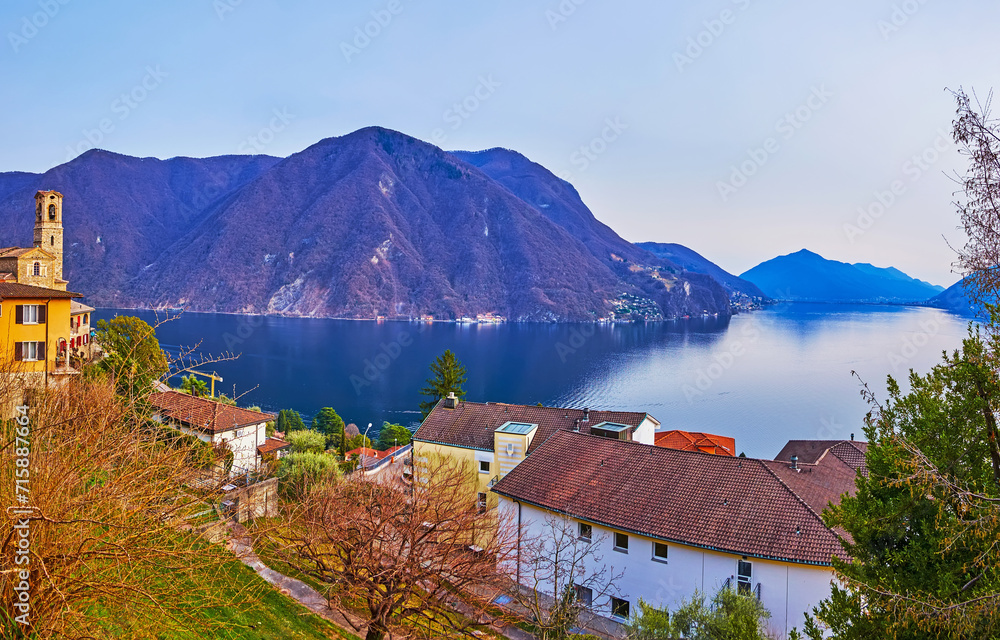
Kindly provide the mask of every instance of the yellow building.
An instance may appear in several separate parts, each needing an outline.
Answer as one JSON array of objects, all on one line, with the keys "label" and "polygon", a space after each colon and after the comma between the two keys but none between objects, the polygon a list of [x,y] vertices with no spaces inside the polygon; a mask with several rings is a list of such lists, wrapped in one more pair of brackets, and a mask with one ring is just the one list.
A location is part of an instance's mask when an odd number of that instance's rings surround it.
[{"label": "yellow building", "polygon": [[573,431],[615,439],[653,444],[655,431],[660,422],[645,412],[597,411],[499,403],[481,403],[462,401],[452,396],[440,400],[418,429],[413,437],[413,462],[416,469],[427,468],[432,458],[443,457],[467,466],[476,474],[476,500],[481,507],[491,508],[496,506],[496,496],[489,490],[552,435],[560,431]]},{"label": "yellow building", "polygon": [[[29,248],[12,247],[0,248],[0,358],[4,369],[20,376],[26,386],[58,384],[78,373],[83,358],[72,360],[73,345],[89,346],[89,319],[93,309],[72,301],[82,295],[67,291],[67,281],[63,279],[63,257],[62,194],[54,191],[40,191],[36,194],[34,246]],[[88,338],[83,339],[84,319]]]}]

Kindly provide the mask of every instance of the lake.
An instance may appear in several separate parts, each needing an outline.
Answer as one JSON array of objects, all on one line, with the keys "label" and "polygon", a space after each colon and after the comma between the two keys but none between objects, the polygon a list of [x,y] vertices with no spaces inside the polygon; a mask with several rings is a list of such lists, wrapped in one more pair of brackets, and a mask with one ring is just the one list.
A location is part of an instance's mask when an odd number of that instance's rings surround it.
[{"label": "lake", "polygon": [[[157,328],[162,347],[173,355],[198,343],[198,354],[239,353],[239,360],[204,366],[224,377],[216,391],[245,394],[239,403],[272,411],[294,407],[307,420],[323,406],[333,406],[344,419],[364,429],[371,421],[373,434],[384,420],[416,427],[420,419],[418,404],[430,361],[450,347],[468,370],[467,400],[647,411],[666,427],[735,436],[738,450],[752,457],[772,458],[789,438],[861,438],[866,408],[854,370],[883,398],[887,374],[904,379],[910,367],[924,373],[940,361],[941,351],[959,348],[969,320],[939,310],[898,306],[783,304],[727,320],[710,318],[657,324],[605,325],[579,324],[473,324],[382,322],[185,313]],[[94,314],[100,320],[127,313],[153,323],[158,315],[152,312],[103,310]]]}]

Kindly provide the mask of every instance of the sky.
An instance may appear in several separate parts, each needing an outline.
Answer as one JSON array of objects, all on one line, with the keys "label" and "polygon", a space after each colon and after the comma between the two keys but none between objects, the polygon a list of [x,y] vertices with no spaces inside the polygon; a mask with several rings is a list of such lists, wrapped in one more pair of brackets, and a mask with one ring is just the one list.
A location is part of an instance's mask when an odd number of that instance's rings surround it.
[{"label": "sky", "polygon": [[0,7],[0,141],[0,171],[42,172],[94,147],[141,157],[207,156],[240,153],[293,154],[322,139],[372,125],[388,127],[452,150],[510,147],[572,182],[596,216],[629,241],[680,242],[737,274],[767,259],[806,248],[836,260],[896,266],[911,275],[946,287],[956,281],[953,247],[964,242],[955,208],[955,174],[966,166],[949,137],[956,103],[949,89],[974,90],[985,97],[998,82],[1000,3],[983,0],[842,0],[838,2],[527,0],[436,2],[409,0],[176,0],[154,3],[101,0],[6,0]]}]

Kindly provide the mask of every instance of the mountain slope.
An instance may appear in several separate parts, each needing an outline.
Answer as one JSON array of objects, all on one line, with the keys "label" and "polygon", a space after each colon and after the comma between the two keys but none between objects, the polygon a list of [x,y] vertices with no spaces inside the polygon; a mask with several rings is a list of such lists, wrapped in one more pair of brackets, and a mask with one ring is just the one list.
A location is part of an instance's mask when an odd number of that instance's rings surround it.
[{"label": "mountain slope", "polygon": [[721,284],[732,295],[742,295],[752,298],[766,299],[767,297],[761,289],[752,283],[728,272],[696,252],[682,245],[671,243],[642,242],[636,244],[641,248],[661,258],[668,260],[678,265],[687,271],[706,274],[711,276]]},{"label": "mountain slope", "polygon": [[65,256],[64,270],[74,290],[87,293],[89,302],[100,305],[137,304],[137,300],[121,293],[124,287],[140,273],[142,268],[162,257],[167,248],[202,217],[206,211],[276,163],[278,159],[265,156],[230,156],[204,159],[176,158],[164,161],[152,158],[137,158],[96,150],[42,174],[0,173],[0,237],[4,246],[31,246],[32,238],[34,193],[40,189],[55,189],[64,194]]},{"label": "mountain slope", "polygon": [[[726,292],[710,274],[692,269],[686,274],[684,268],[668,258],[651,253],[623,239],[611,228],[598,220],[571,184],[555,175],[541,165],[512,150],[495,148],[482,151],[451,151],[452,155],[478,168],[547,218],[583,242],[592,255],[613,269],[620,278],[640,289],[646,296],[657,299],[661,293],[650,278],[651,274],[666,275],[668,279],[675,277],[684,283],[685,296],[708,300],[704,308],[700,309],[685,305],[683,311],[674,315],[700,314],[707,309],[726,313],[730,311]],[[667,302],[670,309],[679,309],[674,302]]]},{"label": "mountain slope", "polygon": [[647,318],[730,312],[726,292],[708,276],[688,273],[625,242],[569,195],[551,217],[472,165],[433,146],[393,131],[370,127],[342,137],[324,140],[288,158],[250,157],[139,159],[96,150],[43,174],[0,174],[0,235],[6,244],[30,244],[34,190],[53,188],[65,194],[66,273],[73,289],[87,293],[89,303],[105,306],[185,307],[189,310],[333,317],[416,316],[430,314],[442,319],[491,313],[517,320],[587,320],[612,315]]},{"label": "mountain slope", "polygon": [[745,272],[739,276],[755,284],[770,297],[781,300],[835,302],[922,302],[938,293],[940,288],[912,278],[894,269],[882,269],[865,264],[859,266],[826,259],[819,255],[804,249],[798,252],[768,260]]},{"label": "mountain slope", "polygon": [[972,317],[976,317],[980,315],[978,307],[970,299],[965,290],[965,280],[963,279],[933,297],[926,302],[927,306],[943,309],[958,314]]}]

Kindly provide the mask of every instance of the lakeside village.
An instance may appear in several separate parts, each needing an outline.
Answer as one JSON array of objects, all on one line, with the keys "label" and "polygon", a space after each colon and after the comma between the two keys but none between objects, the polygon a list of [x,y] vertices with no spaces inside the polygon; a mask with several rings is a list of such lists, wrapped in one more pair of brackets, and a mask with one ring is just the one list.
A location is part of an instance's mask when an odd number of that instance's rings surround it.
[{"label": "lakeside village", "polygon": [[[558,609],[564,589],[572,590],[574,631],[607,638],[623,637],[626,624],[648,606],[671,610],[700,593],[711,596],[726,589],[767,609],[766,629],[779,639],[804,628],[806,614],[831,595],[832,558],[844,556],[839,532],[825,525],[820,513],[854,490],[855,476],[865,472],[866,443],[853,440],[791,440],[769,460],[742,457],[732,437],[674,429],[647,413],[473,402],[443,389],[414,433],[383,427],[378,447],[353,425],[345,425],[333,411],[319,413],[311,431],[292,410],[276,415],[215,397],[201,380],[189,376],[179,391],[158,382],[147,392],[153,420],[227,454],[191,476],[191,485],[220,485],[221,493],[188,526],[212,541],[225,541],[233,524],[276,516],[285,497],[279,489],[295,456],[311,465],[296,477],[319,477],[328,463],[349,482],[374,480],[411,495],[444,460],[469,471],[467,508],[517,526],[506,566],[516,594],[552,593],[543,608]],[[13,367],[23,388],[65,388],[114,348],[91,323],[93,308],[83,304],[63,277],[62,195],[51,190],[36,193],[34,246],[0,249],[0,303],[4,351],[13,354]],[[528,566],[527,541],[543,539],[555,520],[570,528],[573,548],[587,548],[569,574],[543,576]],[[539,626],[546,615],[525,605],[513,594],[491,598],[490,608]],[[479,540],[482,530],[459,546],[451,539],[455,554],[480,553],[493,548]],[[599,583],[607,572],[615,578]]]}]

